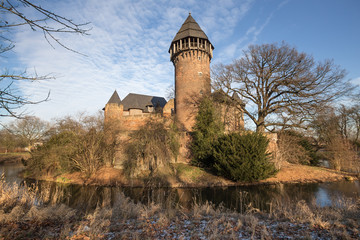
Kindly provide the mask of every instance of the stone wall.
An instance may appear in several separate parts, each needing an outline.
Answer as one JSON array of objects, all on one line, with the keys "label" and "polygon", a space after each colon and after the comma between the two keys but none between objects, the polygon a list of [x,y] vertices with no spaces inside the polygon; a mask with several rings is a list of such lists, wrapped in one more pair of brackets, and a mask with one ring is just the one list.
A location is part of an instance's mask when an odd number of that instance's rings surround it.
[{"label": "stone wall", "polygon": [[279,150],[278,145],[278,134],[276,133],[265,133],[264,135],[269,139],[268,152],[272,154],[272,161],[274,162],[276,169],[280,169],[281,167],[281,159]]},{"label": "stone wall", "polygon": [[105,105],[104,114],[105,124],[110,121],[112,121],[117,120],[122,118],[123,114],[123,105],[118,104],[114,103],[110,103]]},{"label": "stone wall", "polygon": [[120,121],[121,127],[122,130],[131,131],[137,130],[139,129],[146,124],[149,120],[154,119],[163,119],[163,118],[161,114],[145,113],[141,113],[143,114],[133,115],[123,116]]},{"label": "stone wall", "polygon": [[221,112],[221,119],[224,124],[224,129],[226,133],[237,132],[244,130],[244,123],[243,114],[238,108],[227,103],[223,103],[221,104],[217,104],[216,108]]},{"label": "stone wall", "polygon": [[[113,163],[115,168],[123,169],[123,164],[127,161],[126,148],[127,144],[129,144],[131,140],[131,135],[134,131],[138,130],[150,121],[154,122],[155,121],[160,121],[165,123],[165,128],[170,128],[171,123],[175,120],[172,118],[165,118],[161,116],[161,114],[155,115],[157,114],[145,114],[141,117],[137,116],[129,116],[123,117],[122,121],[117,121],[117,130],[116,136],[117,146],[115,150],[115,158]],[[146,167],[148,166],[139,166],[140,170],[147,170]],[[176,160],[181,162],[181,156]],[[169,159],[169,161],[175,161],[175,159]]]},{"label": "stone wall", "polygon": [[174,101],[175,101],[174,99],[170,99],[164,107],[163,110],[163,116],[166,118],[170,118],[174,113],[174,103],[175,105]]}]

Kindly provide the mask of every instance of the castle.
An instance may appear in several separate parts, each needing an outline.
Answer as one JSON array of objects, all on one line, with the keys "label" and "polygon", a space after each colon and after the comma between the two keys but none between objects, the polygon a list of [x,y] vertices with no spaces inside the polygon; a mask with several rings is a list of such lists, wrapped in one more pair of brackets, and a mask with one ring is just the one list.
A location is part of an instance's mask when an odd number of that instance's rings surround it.
[{"label": "castle", "polygon": [[[175,99],[172,99],[167,102],[163,97],[152,96],[130,93],[122,101],[115,90],[105,107],[105,123],[113,121],[117,121],[122,131],[132,131],[137,130],[146,123],[148,119],[152,118],[165,119],[175,119],[179,129],[185,134],[191,132],[195,122],[195,118],[198,104],[202,97],[211,95],[210,64],[213,54],[214,47],[206,35],[194,19],[189,12],[189,15],[175,36],[171,43],[168,51],[175,70]],[[226,131],[235,131],[244,127],[243,114],[235,107],[220,101],[221,107],[222,118],[224,122]],[[240,100],[236,94],[228,98]],[[185,136],[182,141],[184,146],[187,138]]]}]

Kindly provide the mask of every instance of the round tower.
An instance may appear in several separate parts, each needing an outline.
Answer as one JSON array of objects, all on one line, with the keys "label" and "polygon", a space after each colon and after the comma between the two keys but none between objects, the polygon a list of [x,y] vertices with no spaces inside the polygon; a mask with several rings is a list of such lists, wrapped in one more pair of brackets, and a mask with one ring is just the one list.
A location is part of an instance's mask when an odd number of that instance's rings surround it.
[{"label": "round tower", "polygon": [[189,15],[174,38],[169,49],[170,59],[173,63],[175,68],[175,112],[177,120],[184,128],[187,131],[192,131],[192,128],[195,122],[195,117],[197,113],[197,106],[201,97],[210,94],[211,90],[210,79],[210,62],[212,57],[212,53],[214,48],[206,35],[189,12]]}]

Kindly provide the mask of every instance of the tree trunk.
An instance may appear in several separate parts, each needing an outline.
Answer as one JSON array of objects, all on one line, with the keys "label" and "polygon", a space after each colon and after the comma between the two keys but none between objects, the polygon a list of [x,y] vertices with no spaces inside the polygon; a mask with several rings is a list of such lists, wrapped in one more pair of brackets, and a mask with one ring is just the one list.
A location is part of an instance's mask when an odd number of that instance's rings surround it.
[{"label": "tree trunk", "polygon": [[256,132],[259,133],[263,134],[265,131],[265,117],[261,116],[259,116],[258,119],[256,127]]},{"label": "tree trunk", "polygon": [[258,125],[256,129],[256,132],[259,133],[264,133],[265,132],[265,128],[264,124],[260,124],[262,125]]}]

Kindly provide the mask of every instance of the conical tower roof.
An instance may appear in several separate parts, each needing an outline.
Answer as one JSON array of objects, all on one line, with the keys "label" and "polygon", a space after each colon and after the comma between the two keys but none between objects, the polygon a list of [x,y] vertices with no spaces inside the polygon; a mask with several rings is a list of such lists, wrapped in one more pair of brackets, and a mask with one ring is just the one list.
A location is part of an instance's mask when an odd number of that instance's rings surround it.
[{"label": "conical tower roof", "polygon": [[173,43],[179,40],[184,38],[193,37],[205,39],[209,41],[210,42],[207,36],[203,31],[198,24],[191,15],[191,13],[189,13],[189,15],[174,38],[172,42]]},{"label": "conical tower roof", "polygon": [[109,98],[108,104],[110,103],[114,103],[121,104],[121,100],[116,90],[115,90],[113,94],[110,99]]}]

